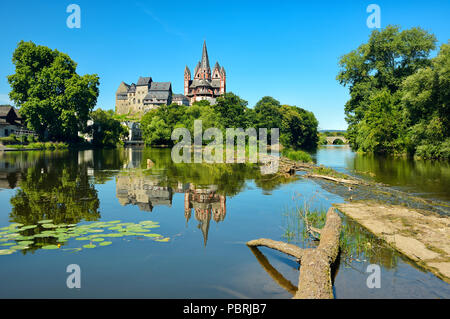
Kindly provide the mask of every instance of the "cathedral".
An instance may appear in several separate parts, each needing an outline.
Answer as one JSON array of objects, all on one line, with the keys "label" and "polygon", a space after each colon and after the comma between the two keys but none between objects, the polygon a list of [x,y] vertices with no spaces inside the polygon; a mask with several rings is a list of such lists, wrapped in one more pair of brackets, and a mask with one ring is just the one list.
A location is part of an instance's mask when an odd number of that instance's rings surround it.
[{"label": "cathedral", "polygon": [[192,81],[190,69],[186,66],[184,74],[184,95],[190,100],[190,104],[196,101],[204,100],[208,100],[211,104],[215,104],[215,101],[218,96],[223,95],[226,91],[226,75],[224,67],[221,67],[217,61],[212,71],[211,70],[205,41],[203,45],[202,58],[195,68],[194,73],[194,78]]}]

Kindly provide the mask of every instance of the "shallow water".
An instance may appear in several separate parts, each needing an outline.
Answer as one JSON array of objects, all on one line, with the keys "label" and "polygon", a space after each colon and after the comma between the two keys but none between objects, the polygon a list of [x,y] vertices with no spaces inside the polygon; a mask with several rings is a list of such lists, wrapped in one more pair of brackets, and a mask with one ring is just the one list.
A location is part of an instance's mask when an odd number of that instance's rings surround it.
[{"label": "shallow water", "polygon": [[[34,225],[44,219],[52,219],[54,224],[90,224],[100,221],[120,221],[124,224],[152,220],[161,226],[151,231],[170,238],[170,242],[159,242],[145,236],[130,236],[111,238],[112,245],[74,251],[64,249],[80,247],[81,242],[73,238],[61,243],[61,248],[53,250],[41,249],[44,245],[59,244],[54,237],[38,240],[27,249],[0,256],[0,298],[6,298],[91,298],[291,298],[291,293],[279,285],[263,268],[268,262],[295,287],[298,281],[298,263],[282,254],[263,248],[255,255],[244,243],[249,240],[262,237],[293,242],[303,247],[315,246],[314,242],[302,235],[303,229],[295,212],[296,207],[307,207],[324,212],[334,203],[344,201],[345,197],[316,182],[298,177],[291,179],[261,175],[256,167],[241,164],[225,165],[172,164],[169,150],[151,149],[124,149],[74,152],[22,152],[0,154],[0,228],[15,223]],[[400,256],[344,217],[348,252],[341,256],[334,279],[336,298],[450,298],[449,285]],[[373,179],[425,197],[448,200],[448,166],[443,164],[438,167],[419,164],[383,164],[372,158],[363,159],[344,146],[320,148],[314,157],[318,163]],[[77,263],[81,269],[81,289],[68,289],[66,266]],[[369,289],[366,284],[368,264],[378,264],[381,268],[381,288]],[[433,189],[415,181],[414,176],[438,181]],[[147,168],[147,159],[155,164]]]}]

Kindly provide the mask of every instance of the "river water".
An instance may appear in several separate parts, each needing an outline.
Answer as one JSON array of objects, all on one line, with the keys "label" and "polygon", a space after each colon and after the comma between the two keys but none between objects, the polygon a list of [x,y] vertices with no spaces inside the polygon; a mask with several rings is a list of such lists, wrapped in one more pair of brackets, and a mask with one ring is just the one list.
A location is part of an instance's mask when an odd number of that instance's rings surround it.
[{"label": "river water", "polygon": [[[138,149],[0,153],[0,298],[291,298],[298,281],[299,265],[291,258],[270,249],[251,250],[244,244],[249,240],[263,237],[291,242],[303,247],[314,247],[317,243],[306,235],[298,211],[308,209],[320,219],[332,204],[347,201],[347,194],[335,191],[326,183],[302,178],[300,174],[293,178],[262,175],[257,167],[245,164],[173,164],[169,149]],[[383,244],[359,226],[344,217],[343,251],[333,275],[335,298],[450,298],[450,286]],[[380,158],[356,154],[345,146],[320,147],[313,156],[316,163],[380,183],[397,191],[438,202],[444,206],[450,202],[450,167],[447,163],[411,161],[404,159]],[[81,288],[68,289],[66,282],[69,275],[65,268],[72,264],[80,265],[81,273]],[[381,288],[367,287],[367,267],[373,263],[381,267]]]}]

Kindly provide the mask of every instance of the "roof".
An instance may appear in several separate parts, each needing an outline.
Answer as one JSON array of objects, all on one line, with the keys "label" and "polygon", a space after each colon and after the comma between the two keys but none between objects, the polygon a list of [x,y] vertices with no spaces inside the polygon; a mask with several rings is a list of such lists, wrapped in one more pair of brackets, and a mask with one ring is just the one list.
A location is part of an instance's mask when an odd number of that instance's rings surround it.
[{"label": "roof", "polygon": [[169,92],[167,91],[150,91],[144,98],[145,101],[158,99],[159,100],[168,100],[169,98]]},{"label": "roof", "polygon": [[[191,83],[190,88],[203,87],[212,87],[211,82],[205,79],[195,79],[192,81],[192,85]],[[219,88],[220,86],[220,81],[219,83]]]},{"label": "roof", "polygon": [[137,85],[138,86],[147,86],[151,84],[152,82],[152,78],[150,77],[139,77],[139,79]]},{"label": "roof", "polygon": [[220,79],[215,79],[211,80],[211,86],[215,88],[220,88]]},{"label": "roof", "polygon": [[129,88],[128,91],[128,93],[132,93],[136,92],[136,85],[133,83],[132,83]]},{"label": "roof", "polygon": [[0,116],[7,116],[8,114],[11,110],[11,109],[15,109],[12,106],[8,105],[0,105]]},{"label": "roof", "polygon": [[210,68],[209,60],[207,51],[206,42],[207,41],[204,41],[202,53],[201,66],[201,68],[205,70],[209,70]]},{"label": "roof", "polygon": [[13,106],[7,105],[0,105],[0,116],[2,117],[6,117],[11,111],[13,112],[16,119],[22,119],[22,118],[17,109],[16,110]]},{"label": "roof", "polygon": [[117,96],[117,100],[127,100],[127,93],[118,93]]},{"label": "roof", "polygon": [[182,94],[173,94],[172,99],[173,100],[181,100],[185,99],[187,100],[188,98]]},{"label": "roof", "polygon": [[150,91],[170,91],[171,89],[171,82],[152,82],[151,84]]}]

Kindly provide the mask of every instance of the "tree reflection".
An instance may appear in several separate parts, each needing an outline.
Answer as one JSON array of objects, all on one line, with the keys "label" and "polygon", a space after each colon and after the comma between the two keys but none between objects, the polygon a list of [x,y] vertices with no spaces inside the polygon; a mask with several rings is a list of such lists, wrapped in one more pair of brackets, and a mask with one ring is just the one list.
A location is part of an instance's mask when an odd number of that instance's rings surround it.
[{"label": "tree reflection", "polygon": [[87,163],[78,164],[77,158],[73,156],[65,156],[62,158],[54,158],[53,153],[49,153],[42,156],[35,161],[34,165],[29,167],[20,174],[21,175],[19,184],[20,188],[10,200],[13,207],[10,215],[11,221],[29,225],[36,224],[39,220],[48,219],[52,219],[56,224],[63,223],[73,224],[81,221],[81,220],[92,221],[100,218],[98,197],[93,182],[89,180]]}]

